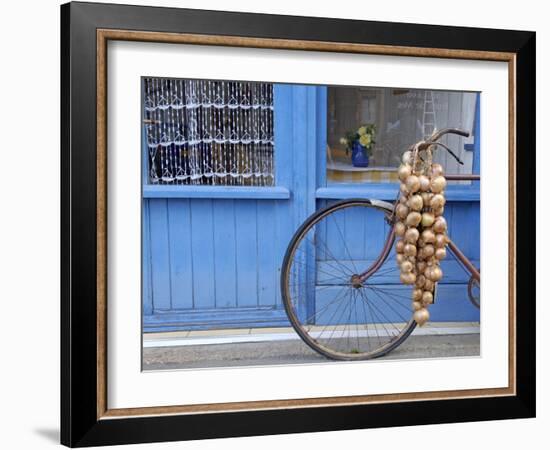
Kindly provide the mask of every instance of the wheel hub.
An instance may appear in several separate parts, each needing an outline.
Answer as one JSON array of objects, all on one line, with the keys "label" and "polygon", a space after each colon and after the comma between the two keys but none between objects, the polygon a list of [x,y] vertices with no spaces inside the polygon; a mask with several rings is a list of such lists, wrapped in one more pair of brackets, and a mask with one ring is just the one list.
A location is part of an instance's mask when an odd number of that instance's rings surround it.
[{"label": "wheel hub", "polygon": [[351,284],[354,288],[358,289],[363,287],[363,284],[361,278],[358,274],[353,274],[350,280]]}]

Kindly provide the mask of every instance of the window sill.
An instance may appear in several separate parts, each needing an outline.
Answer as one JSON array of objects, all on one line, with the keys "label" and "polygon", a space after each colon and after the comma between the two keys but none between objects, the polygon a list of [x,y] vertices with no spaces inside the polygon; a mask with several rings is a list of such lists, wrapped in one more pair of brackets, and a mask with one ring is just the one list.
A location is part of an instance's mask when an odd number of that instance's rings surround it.
[{"label": "window sill", "polygon": [[[316,198],[321,199],[338,199],[365,198],[390,201],[396,200],[399,190],[398,184],[393,183],[366,183],[355,186],[349,184],[340,186],[336,185],[316,189]],[[446,189],[446,197],[448,201],[480,201],[480,195],[479,186],[475,185],[466,186],[452,185]]]},{"label": "window sill", "polygon": [[147,185],[143,187],[143,198],[216,198],[239,199],[249,199],[253,200],[262,199],[290,199],[290,191],[283,187],[259,187],[237,186],[184,186],[178,185],[174,186],[170,185]]}]

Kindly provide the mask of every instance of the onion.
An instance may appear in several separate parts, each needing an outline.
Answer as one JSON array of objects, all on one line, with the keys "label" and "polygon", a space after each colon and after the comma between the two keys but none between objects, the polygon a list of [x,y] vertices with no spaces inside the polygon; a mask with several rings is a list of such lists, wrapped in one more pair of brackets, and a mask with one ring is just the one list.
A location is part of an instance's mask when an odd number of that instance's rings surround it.
[{"label": "onion", "polygon": [[438,281],[442,278],[443,274],[442,269],[438,266],[434,266],[432,267],[426,271],[425,276],[430,280],[434,282]]},{"label": "onion", "polygon": [[422,215],[418,212],[414,211],[409,213],[406,217],[406,224],[410,227],[414,227],[418,226],[421,221]]},{"label": "onion", "polygon": [[408,201],[408,197],[402,193],[401,193],[399,197],[399,202],[406,205]]},{"label": "onion", "polygon": [[431,280],[428,280],[426,277],[426,281],[424,283],[424,290],[427,291],[433,292],[433,291],[435,287],[435,283]]},{"label": "onion", "polygon": [[423,261],[419,261],[417,264],[417,273],[421,274],[425,271],[427,267],[427,263]]},{"label": "onion", "polygon": [[411,175],[407,177],[405,181],[407,188],[409,192],[413,193],[417,192],[420,188],[420,182],[417,176],[415,175]]},{"label": "onion", "polygon": [[416,280],[416,276],[413,272],[409,272],[403,273],[403,271],[400,275],[400,279],[402,283],[407,284],[407,285],[414,284]]},{"label": "onion", "polygon": [[418,301],[422,299],[422,295],[423,293],[422,289],[413,289],[412,294],[412,300],[414,301]]},{"label": "onion", "polygon": [[445,189],[446,185],[446,179],[442,176],[437,176],[431,180],[431,191],[434,193],[440,193]]},{"label": "onion", "polygon": [[397,216],[402,219],[405,219],[409,213],[409,208],[405,205],[400,203],[400,204],[397,205],[395,211]]},{"label": "onion", "polygon": [[430,188],[430,181],[428,177],[424,175],[420,175],[422,176],[419,176],[420,187],[420,191],[425,192],[427,192]]},{"label": "onion", "polygon": [[399,221],[394,224],[395,234],[398,236],[402,236],[405,234],[406,228],[405,224],[403,222]]},{"label": "onion", "polygon": [[424,325],[429,319],[430,316],[428,311],[426,308],[422,308],[414,312],[413,317],[416,322],[420,326]]},{"label": "onion", "polygon": [[424,258],[428,258],[434,255],[435,251],[434,246],[430,244],[428,244],[422,249]]},{"label": "onion", "polygon": [[418,230],[415,228],[409,228],[405,233],[404,238],[406,242],[414,244],[418,239],[420,234]]},{"label": "onion", "polygon": [[421,236],[423,240],[426,244],[430,243],[434,243],[435,239],[435,234],[430,228],[423,230]]},{"label": "onion", "polygon": [[403,253],[405,243],[404,240],[400,239],[396,242],[395,248],[397,253]]},{"label": "onion", "polygon": [[424,275],[420,274],[421,275],[418,275],[416,280],[415,285],[417,288],[421,288],[424,287],[426,281],[426,277]]},{"label": "onion", "polygon": [[417,301],[413,301],[412,303],[412,307],[413,311],[417,311],[423,308],[423,305],[419,302]]},{"label": "onion", "polygon": [[442,260],[446,258],[446,249],[444,248],[438,248],[435,252],[435,258],[438,260]]},{"label": "onion", "polygon": [[399,267],[405,260],[405,255],[400,253],[399,252],[396,256],[396,261]]},{"label": "onion", "polygon": [[439,208],[435,208],[434,207],[433,212],[436,217],[441,216],[442,216],[444,212],[444,208],[443,206]]},{"label": "onion", "polygon": [[434,223],[435,217],[432,213],[428,212],[426,212],[422,214],[422,217],[421,222],[423,227],[429,227]]},{"label": "onion", "polygon": [[426,280],[423,287],[425,290],[433,292],[435,286],[434,282],[428,279],[426,279]]},{"label": "onion", "polygon": [[433,194],[428,192],[423,192],[420,194],[423,200],[423,204],[427,206],[430,204],[431,199],[433,196]]},{"label": "onion", "polygon": [[427,280],[433,281],[431,280],[432,274],[432,269],[433,267],[431,265],[426,269],[425,274]]},{"label": "onion", "polygon": [[417,242],[418,247],[420,247],[421,248],[425,246],[425,244],[424,240],[420,237]]},{"label": "onion", "polygon": [[401,183],[400,188],[401,193],[406,195],[408,194],[408,190],[406,185],[405,183]]},{"label": "onion", "polygon": [[398,169],[398,177],[401,181],[405,181],[411,174],[412,173],[412,169],[410,165],[408,164],[402,164]]},{"label": "onion", "polygon": [[395,222],[395,224],[393,228],[395,231],[395,235],[398,236],[403,236],[405,235],[405,231],[407,231],[407,228],[403,222],[399,221],[400,222]]},{"label": "onion", "polygon": [[445,197],[441,194],[435,194],[430,201],[430,205],[435,211],[435,209],[443,207],[445,204]]},{"label": "onion", "polygon": [[404,254],[407,256],[416,256],[417,252],[417,249],[415,245],[411,244],[406,244],[404,247]]},{"label": "onion", "polygon": [[436,164],[432,164],[431,170],[431,174],[432,178],[435,178],[436,177],[444,174],[444,170],[442,166],[440,164],[434,163]]},{"label": "onion", "polygon": [[434,231],[437,233],[444,233],[447,229],[447,223],[444,217],[438,217],[435,221],[433,227]]},{"label": "onion", "polygon": [[421,195],[415,194],[410,197],[408,201],[408,205],[412,211],[419,211],[422,209],[423,205],[423,201]]},{"label": "onion", "polygon": [[422,295],[422,303],[425,307],[426,306],[433,303],[433,295],[432,293],[428,291],[424,291]]},{"label": "onion", "polygon": [[411,151],[407,151],[403,153],[402,160],[403,164],[407,165],[411,165],[413,161],[413,156]]},{"label": "onion", "polygon": [[401,264],[401,271],[404,273],[412,272],[412,271],[414,267],[413,263],[407,260]]},{"label": "onion", "polygon": [[444,234],[440,233],[437,233],[435,237],[435,247],[439,249],[445,247],[447,243],[447,238]]}]

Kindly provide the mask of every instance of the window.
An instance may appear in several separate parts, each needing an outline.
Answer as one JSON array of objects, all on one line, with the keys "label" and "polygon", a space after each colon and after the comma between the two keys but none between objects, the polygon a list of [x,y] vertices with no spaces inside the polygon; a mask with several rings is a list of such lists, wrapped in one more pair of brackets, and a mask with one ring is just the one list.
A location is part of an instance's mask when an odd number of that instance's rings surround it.
[{"label": "window", "polygon": [[148,158],[148,183],[168,185],[221,185],[244,186],[273,186],[274,182],[273,85],[269,83],[155,78],[143,78],[145,142]]},{"label": "window", "polygon": [[[477,94],[469,92],[439,91],[389,88],[337,87],[328,87],[327,142],[327,183],[380,182],[397,182],[395,169],[400,163],[403,152],[416,142],[431,135],[434,130],[449,127],[462,128],[472,132],[473,127]],[[442,139],[459,157],[465,165],[458,164],[454,158],[444,151],[437,151],[434,159],[444,165],[447,173],[473,173],[473,153],[464,148],[464,144],[472,141],[454,135]],[[364,125],[374,125],[375,129],[374,143],[368,151],[368,164],[363,161],[356,164],[352,159],[353,150],[342,140],[348,132],[354,132]]]}]

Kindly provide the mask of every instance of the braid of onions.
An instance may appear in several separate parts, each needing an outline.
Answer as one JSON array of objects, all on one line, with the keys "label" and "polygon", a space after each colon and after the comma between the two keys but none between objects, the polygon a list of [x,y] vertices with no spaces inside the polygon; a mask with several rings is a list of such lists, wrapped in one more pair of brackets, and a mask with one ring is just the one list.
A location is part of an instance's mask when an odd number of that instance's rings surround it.
[{"label": "braid of onions", "polygon": [[400,271],[400,280],[403,284],[412,286],[412,305],[413,317],[419,326],[424,325],[430,318],[428,307],[433,303],[436,283],[441,280],[443,273],[439,263],[446,257],[446,248],[449,241],[447,235],[447,223],[443,216],[446,199],[444,190],[447,184],[442,166],[432,162],[432,149],[428,148],[424,159],[418,158],[418,153],[411,149],[403,154],[402,163],[398,170],[398,177],[400,181],[400,195],[395,209],[396,221],[394,226],[396,237],[396,258]]}]

